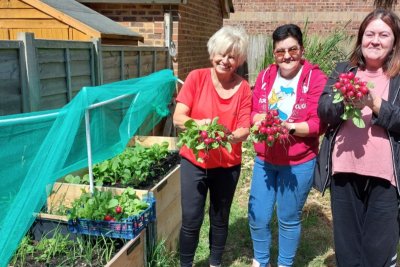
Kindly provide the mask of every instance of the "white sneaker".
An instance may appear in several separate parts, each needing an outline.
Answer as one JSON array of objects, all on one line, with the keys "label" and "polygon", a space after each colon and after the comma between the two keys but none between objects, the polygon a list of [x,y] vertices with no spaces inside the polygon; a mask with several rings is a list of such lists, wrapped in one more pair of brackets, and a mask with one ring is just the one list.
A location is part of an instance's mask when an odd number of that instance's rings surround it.
[{"label": "white sneaker", "polygon": [[253,258],[252,266],[250,267],[260,267],[260,263],[254,259]]}]

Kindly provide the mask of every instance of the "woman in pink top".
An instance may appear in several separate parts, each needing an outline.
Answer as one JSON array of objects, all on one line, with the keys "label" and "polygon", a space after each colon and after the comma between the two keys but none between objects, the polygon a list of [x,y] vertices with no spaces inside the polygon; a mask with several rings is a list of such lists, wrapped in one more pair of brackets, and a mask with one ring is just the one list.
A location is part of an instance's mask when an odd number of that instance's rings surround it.
[{"label": "woman in pink top", "polygon": [[236,69],[245,61],[247,52],[247,35],[244,31],[234,27],[226,26],[215,33],[208,42],[208,49],[212,66],[211,68],[198,69],[190,72],[177,98],[177,104],[173,118],[175,126],[184,130],[184,123],[192,118],[199,125],[210,123],[213,118],[218,117],[218,123],[222,124],[232,133],[228,138],[233,146],[230,154],[226,149],[222,148],[209,151],[209,158],[202,163],[198,162],[192,151],[184,145],[180,151],[181,159],[181,185],[182,225],[180,233],[180,261],[182,267],[192,267],[195,253],[198,243],[200,230],[204,216],[204,209],[208,191],[210,192],[210,206],[209,210],[210,222],[209,238],[210,248],[210,255],[209,260],[210,266],[220,266],[228,232],[229,214],[233,197],[241,170],[241,144],[249,135],[251,103],[251,91],[249,85],[245,80],[235,73]]},{"label": "woman in pink top", "polygon": [[[359,266],[367,267],[396,266],[397,254],[397,247],[399,240],[399,197],[398,182],[399,176],[400,134],[400,21],[394,12],[383,9],[377,9],[366,16],[359,28],[357,41],[349,62],[339,63],[330,78],[319,101],[318,113],[322,121],[329,125],[321,148],[315,175],[316,186],[323,191],[330,183],[336,261],[338,267]],[[360,108],[366,128],[358,128],[349,120],[342,120],[340,116],[344,113],[344,107],[342,103],[333,104],[332,86],[337,80],[338,74],[350,71],[362,80],[373,83],[375,88],[355,105]]]}]

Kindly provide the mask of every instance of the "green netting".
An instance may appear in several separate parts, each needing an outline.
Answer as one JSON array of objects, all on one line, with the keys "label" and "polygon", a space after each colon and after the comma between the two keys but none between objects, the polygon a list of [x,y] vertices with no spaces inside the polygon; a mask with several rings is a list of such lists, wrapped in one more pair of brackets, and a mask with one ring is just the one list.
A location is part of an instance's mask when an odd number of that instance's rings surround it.
[{"label": "green netting", "polygon": [[[53,183],[59,178],[71,172],[88,166],[88,158],[86,133],[90,131],[91,155],[93,163],[97,163],[121,153],[133,135],[147,135],[163,117],[169,114],[168,106],[176,87],[176,79],[171,70],[163,70],[147,76],[94,87],[84,87],[73,99],[70,103],[61,109],[0,117],[0,142],[1,146],[0,157],[0,176],[2,180],[0,190],[0,266],[6,266],[20,242],[35,219],[35,216],[46,202],[46,197]],[[90,128],[85,123],[85,112],[89,115]]]}]

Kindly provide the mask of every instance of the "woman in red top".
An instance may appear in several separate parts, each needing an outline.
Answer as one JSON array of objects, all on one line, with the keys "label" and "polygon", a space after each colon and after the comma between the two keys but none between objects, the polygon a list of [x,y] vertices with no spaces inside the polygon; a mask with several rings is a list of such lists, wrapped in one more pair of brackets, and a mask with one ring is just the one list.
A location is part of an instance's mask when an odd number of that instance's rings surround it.
[{"label": "woman in red top", "polygon": [[248,41],[247,34],[242,30],[234,27],[226,26],[217,31],[209,40],[207,45],[212,67],[192,71],[188,76],[177,98],[177,104],[173,118],[175,126],[182,130],[186,121],[193,119],[197,124],[202,125],[210,123],[213,118],[218,117],[218,123],[223,125],[232,133],[228,138],[233,147],[230,153],[224,148],[214,149],[209,152],[209,158],[203,163],[198,162],[192,151],[184,145],[179,152],[182,157],[181,166],[181,183],[182,225],[180,235],[180,259],[182,267],[192,267],[194,256],[198,243],[200,229],[203,221],[205,204],[208,191],[210,191],[210,206],[209,210],[210,222],[210,232],[209,236],[210,248],[210,266],[220,266],[228,232],[228,223],[231,204],[241,170],[241,142],[245,140],[249,133],[251,105],[251,90],[249,84],[245,80],[235,73],[236,69],[245,61]]}]

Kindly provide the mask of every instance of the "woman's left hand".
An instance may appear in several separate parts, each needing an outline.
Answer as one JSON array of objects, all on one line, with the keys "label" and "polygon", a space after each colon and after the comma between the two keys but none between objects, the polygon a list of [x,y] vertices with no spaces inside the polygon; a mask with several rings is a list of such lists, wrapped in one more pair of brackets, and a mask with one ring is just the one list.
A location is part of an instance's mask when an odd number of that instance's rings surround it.
[{"label": "woman's left hand", "polygon": [[253,124],[258,126],[259,125],[262,123],[260,122],[266,118],[266,113],[259,113],[261,114],[256,114],[253,118]]},{"label": "woman's left hand", "polygon": [[354,102],[353,106],[361,110],[362,109],[366,106],[368,106],[374,113],[378,114],[379,112],[382,100],[381,97],[377,96],[375,92],[372,89],[367,95],[363,97],[360,101]]},{"label": "woman's left hand", "polygon": [[238,128],[230,134],[228,136],[228,141],[233,144],[245,141],[250,133],[249,128]]}]

